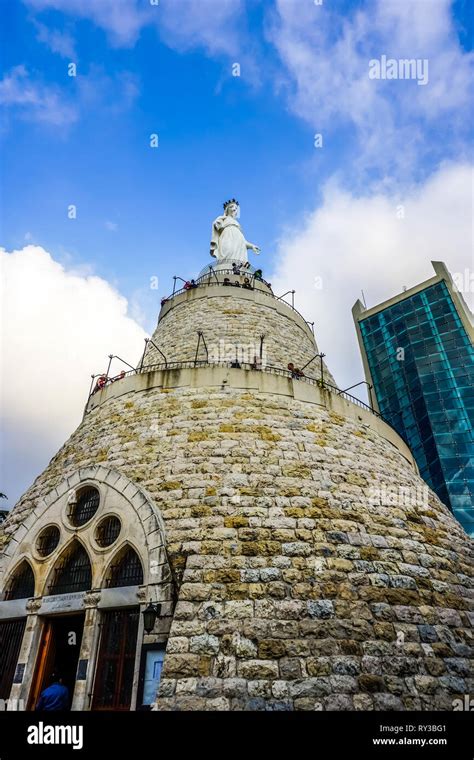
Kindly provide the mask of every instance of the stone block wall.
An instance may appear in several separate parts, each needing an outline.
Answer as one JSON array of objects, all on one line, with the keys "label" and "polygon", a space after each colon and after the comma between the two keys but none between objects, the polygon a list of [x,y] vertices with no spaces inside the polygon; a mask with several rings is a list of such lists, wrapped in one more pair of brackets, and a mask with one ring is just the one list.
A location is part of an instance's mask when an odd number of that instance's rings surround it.
[{"label": "stone block wall", "polygon": [[177,602],[171,627],[156,709],[288,710],[377,709],[452,709],[452,699],[473,692],[472,665],[472,544],[445,506],[429,491],[400,450],[370,427],[333,411],[324,401],[309,404],[282,393],[269,394],[232,387],[156,388],[112,397],[90,413],[23,497],[11,517],[1,527],[0,542],[9,542],[26,515],[51,488],[81,467],[102,462],[124,474],[148,493],[163,517],[167,551],[177,583]]},{"label": "stone block wall", "polygon": [[[180,294],[163,306],[152,340],[164,353],[168,361],[194,361],[198,342],[198,329],[202,331],[210,356],[219,356],[224,361],[232,361],[237,354],[241,361],[253,362],[254,355],[259,356],[261,335],[264,335],[263,350],[264,361],[269,365],[285,370],[290,361],[297,367],[302,367],[319,351],[311,329],[301,316],[288,305],[259,290],[250,291],[240,288],[201,285],[199,288]],[[144,363],[144,367],[163,362],[163,358],[153,345],[149,344]],[[316,358],[306,370],[309,376],[320,377],[320,360]],[[335,384],[334,379],[324,364],[324,381]],[[207,355],[202,341],[197,359],[205,360]]]}]

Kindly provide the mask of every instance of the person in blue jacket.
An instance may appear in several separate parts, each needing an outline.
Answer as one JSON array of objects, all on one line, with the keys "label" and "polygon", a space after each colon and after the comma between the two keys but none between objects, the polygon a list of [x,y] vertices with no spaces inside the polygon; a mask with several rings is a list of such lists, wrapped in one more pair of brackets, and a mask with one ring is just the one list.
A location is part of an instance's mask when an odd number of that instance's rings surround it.
[{"label": "person in blue jacket", "polygon": [[69,710],[69,691],[67,687],[63,685],[61,676],[58,674],[53,674],[51,678],[51,685],[42,691],[36,707],[36,711],[50,711]]}]

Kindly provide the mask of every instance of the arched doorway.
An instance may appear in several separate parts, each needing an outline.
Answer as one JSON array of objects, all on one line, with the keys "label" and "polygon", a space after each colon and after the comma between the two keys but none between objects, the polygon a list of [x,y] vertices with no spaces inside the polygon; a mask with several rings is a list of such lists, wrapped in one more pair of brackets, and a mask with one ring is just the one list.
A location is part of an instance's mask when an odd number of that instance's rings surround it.
[{"label": "arched doorway", "polygon": [[[84,625],[84,612],[73,614],[58,614],[45,617],[32,687],[28,707],[34,709],[43,691],[55,683],[59,682],[68,689],[69,708],[71,705],[75,687],[77,669]],[[53,570],[50,582],[45,590],[49,597],[80,594],[90,589],[92,581],[92,571],[90,559],[83,545],[77,541],[72,541],[62,554]]]},{"label": "arched doorway", "polygon": [[[156,695],[174,602],[173,580],[167,556],[163,521],[159,510],[146,493],[120,473],[101,465],[81,469],[60,483],[40,501],[37,510],[23,521],[20,540],[10,542],[0,558],[0,642],[8,640],[14,648],[8,658],[12,665],[2,693],[33,710],[54,669],[62,670],[71,692],[73,710],[148,709]],[[151,603],[159,605],[161,611],[154,630],[145,634],[142,611]],[[114,689],[109,688],[112,671],[116,676]],[[66,661],[62,655],[74,650],[74,657]],[[112,650],[118,641],[123,650]]]}]

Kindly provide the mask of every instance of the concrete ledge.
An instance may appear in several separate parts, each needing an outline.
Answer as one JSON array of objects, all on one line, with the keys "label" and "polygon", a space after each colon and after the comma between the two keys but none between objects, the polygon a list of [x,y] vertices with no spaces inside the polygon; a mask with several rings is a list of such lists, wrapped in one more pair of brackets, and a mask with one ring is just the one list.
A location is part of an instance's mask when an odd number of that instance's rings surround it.
[{"label": "concrete ledge", "polygon": [[73,592],[57,595],[46,595],[41,598],[41,606],[39,609],[39,614],[43,615],[48,614],[61,614],[70,612],[81,611],[84,609],[84,598],[87,592]]},{"label": "concrete ledge", "polygon": [[24,617],[28,614],[26,607],[28,599],[18,599],[20,600],[0,601],[0,620],[6,620]]},{"label": "concrete ledge", "polygon": [[98,604],[98,609],[109,608],[127,606],[127,605],[134,606],[140,604],[140,599],[138,595],[139,586],[129,586],[131,587],[109,588],[103,588],[101,591],[100,600]]},{"label": "concrete ledge", "polygon": [[204,367],[162,370],[143,371],[107,386],[102,390],[91,396],[86,407],[85,414],[89,414],[112,399],[144,392],[154,389],[171,390],[181,388],[211,388],[243,390],[275,396],[283,395],[305,403],[318,405],[369,429],[395,446],[417,473],[418,469],[410,449],[393,428],[369,410],[359,406],[334,392],[322,389],[317,385],[269,372],[243,369],[233,369],[217,365]]}]

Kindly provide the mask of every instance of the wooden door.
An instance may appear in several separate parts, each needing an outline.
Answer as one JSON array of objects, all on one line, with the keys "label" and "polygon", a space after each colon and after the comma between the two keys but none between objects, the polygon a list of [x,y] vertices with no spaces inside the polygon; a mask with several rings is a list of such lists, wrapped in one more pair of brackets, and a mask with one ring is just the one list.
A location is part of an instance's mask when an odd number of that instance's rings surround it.
[{"label": "wooden door", "polygon": [[52,670],[55,656],[55,640],[53,634],[53,624],[51,620],[45,620],[36,664],[35,673],[29,698],[28,706],[27,710],[34,710],[39,699],[41,692],[48,684],[49,679],[52,674]]},{"label": "wooden door", "polygon": [[139,608],[106,611],[102,613],[102,629],[93,695],[92,710],[129,711],[131,702],[139,617]]}]

